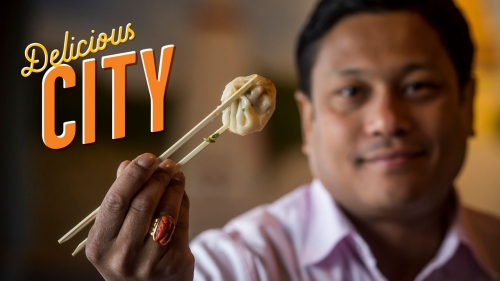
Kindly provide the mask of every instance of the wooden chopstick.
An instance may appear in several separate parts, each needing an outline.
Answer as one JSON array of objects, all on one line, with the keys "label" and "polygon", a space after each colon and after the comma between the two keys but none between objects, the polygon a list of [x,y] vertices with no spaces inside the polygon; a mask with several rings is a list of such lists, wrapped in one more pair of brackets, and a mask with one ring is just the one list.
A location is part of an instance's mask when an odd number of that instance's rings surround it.
[{"label": "wooden chopstick", "polygon": [[61,244],[67,241],[73,237],[90,223],[94,220],[100,208],[99,206],[98,208],[91,213],[83,220],[79,223],[72,229],[57,241]]},{"label": "wooden chopstick", "polygon": [[[212,121],[217,116],[244,93],[257,81],[258,75],[254,74],[250,79],[227,100],[220,105],[211,113],[167,150],[158,157],[158,161],[161,162],[165,160],[183,145],[191,138],[202,128]],[[83,220],[61,238],[58,241],[60,244],[70,239],[74,236],[91,222],[94,220],[99,208],[90,214]],[[203,143],[178,163],[179,167],[183,165],[193,157],[207,145],[203,146]],[[223,133],[227,128],[222,131],[219,134]],[[213,134],[216,134],[222,127],[221,128]]]},{"label": "wooden chopstick", "polygon": [[81,250],[85,248],[86,244],[88,238],[84,238],[86,239],[82,241],[77,247],[72,254],[73,257],[77,255]]},{"label": "wooden chopstick", "polygon": [[211,135],[207,138],[199,145],[189,153],[182,159],[177,163],[177,168],[179,169],[184,165],[191,159],[207,146],[212,143],[214,143],[216,139],[228,129],[228,126],[223,125],[222,127],[221,127]]}]

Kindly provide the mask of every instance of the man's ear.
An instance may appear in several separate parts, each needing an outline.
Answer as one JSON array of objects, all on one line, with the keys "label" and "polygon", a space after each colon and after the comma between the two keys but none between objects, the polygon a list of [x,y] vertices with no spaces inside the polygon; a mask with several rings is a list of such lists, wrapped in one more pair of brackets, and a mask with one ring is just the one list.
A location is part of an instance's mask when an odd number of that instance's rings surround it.
[{"label": "man's ear", "polygon": [[464,125],[467,131],[467,137],[471,137],[475,136],[474,123],[474,99],[476,91],[476,82],[475,78],[471,77],[464,87],[462,91],[463,98],[462,101],[461,108]]},{"label": "man's ear", "polygon": [[309,155],[312,133],[311,135],[314,118],[314,114],[312,102],[310,98],[301,91],[297,90],[294,95],[299,111],[301,119],[301,127],[303,143],[302,146],[302,151],[305,155]]}]

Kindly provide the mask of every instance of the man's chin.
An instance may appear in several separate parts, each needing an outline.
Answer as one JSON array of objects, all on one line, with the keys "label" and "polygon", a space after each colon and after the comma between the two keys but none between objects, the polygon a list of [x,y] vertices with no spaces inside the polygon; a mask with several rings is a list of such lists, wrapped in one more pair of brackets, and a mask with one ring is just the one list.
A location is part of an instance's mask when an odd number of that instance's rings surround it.
[{"label": "man's chin", "polygon": [[396,215],[399,213],[405,213],[410,214],[420,209],[426,205],[426,195],[430,192],[419,186],[386,184],[388,185],[378,186],[371,191],[361,194],[362,198],[363,204],[374,211],[375,213],[384,214]]}]

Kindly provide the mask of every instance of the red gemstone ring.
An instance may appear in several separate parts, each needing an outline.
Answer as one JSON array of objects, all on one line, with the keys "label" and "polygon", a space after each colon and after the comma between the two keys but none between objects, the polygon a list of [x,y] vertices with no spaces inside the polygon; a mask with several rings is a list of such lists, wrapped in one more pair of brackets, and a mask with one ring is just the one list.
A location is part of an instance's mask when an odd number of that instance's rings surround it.
[{"label": "red gemstone ring", "polygon": [[175,227],[175,220],[170,216],[161,216],[163,217],[156,218],[152,221],[149,233],[152,235],[154,241],[162,245],[166,245],[170,240],[173,234]]}]

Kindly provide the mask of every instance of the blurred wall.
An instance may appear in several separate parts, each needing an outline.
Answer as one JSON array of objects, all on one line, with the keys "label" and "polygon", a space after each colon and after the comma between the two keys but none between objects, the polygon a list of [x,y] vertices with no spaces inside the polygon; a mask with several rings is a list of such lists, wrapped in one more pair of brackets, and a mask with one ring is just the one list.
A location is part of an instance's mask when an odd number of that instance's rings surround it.
[{"label": "blurred wall", "polygon": [[[11,26],[10,34],[2,39],[2,78],[3,92],[1,105],[2,155],[6,159],[2,165],[0,280],[99,280],[99,275],[83,254],[71,259],[70,253],[86,235],[86,230],[64,244],[58,245],[57,240],[78,222],[98,206],[113,180],[119,163],[147,151],[159,155],[216,107],[225,84],[237,76],[259,73],[274,81],[278,89],[277,111],[266,128],[260,133],[242,137],[227,133],[186,166],[187,191],[191,199],[191,237],[208,228],[220,227],[231,218],[259,204],[270,202],[301,184],[310,180],[306,159],[300,152],[300,136],[298,116],[292,96],[295,88],[293,53],[296,35],[315,1],[258,0],[254,1],[206,0],[168,1],[96,1],[76,2],[50,0],[4,6],[0,20],[3,26]],[[57,84],[57,130],[62,130],[61,122],[73,120],[77,121],[77,134],[73,143],[67,148],[56,151],[46,148],[41,139],[41,88],[42,72],[23,79],[19,72],[27,64],[24,58],[24,47],[33,42],[42,43],[49,51],[55,48],[62,49],[65,30],[78,40],[90,38],[92,30],[106,33],[132,22],[136,36],[134,40],[87,57],[97,59],[96,119],[97,123],[96,144],[81,145],[81,59],[70,64],[77,72],[77,86],[72,89],[62,89],[62,83]],[[500,25],[496,17],[500,11],[500,6],[496,0],[460,1],[471,23],[480,49],[476,69],[478,79],[477,120],[477,137],[472,141],[467,161],[457,184],[463,201],[477,208],[500,216],[500,178],[497,174],[500,166],[500,97],[497,79],[499,72],[499,37],[495,31]],[[149,132],[149,95],[139,56],[137,65],[128,67],[126,139],[111,140],[111,72],[100,67],[100,58],[105,55],[153,48],[158,62],[161,46],[175,44],[176,51],[166,98],[165,131],[153,134]],[[178,161],[205,137],[221,125],[217,119],[172,157]]]},{"label": "blurred wall", "polygon": [[469,150],[465,164],[461,174],[458,179],[457,185],[463,202],[477,209],[500,216],[500,84],[498,79],[500,75],[500,36],[498,31],[500,27],[500,2],[496,0],[471,1],[467,0],[456,0],[457,5],[461,8],[470,24],[473,38],[476,44],[475,76],[477,80],[477,90],[475,104],[475,126],[476,136],[469,141]]}]

